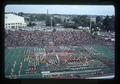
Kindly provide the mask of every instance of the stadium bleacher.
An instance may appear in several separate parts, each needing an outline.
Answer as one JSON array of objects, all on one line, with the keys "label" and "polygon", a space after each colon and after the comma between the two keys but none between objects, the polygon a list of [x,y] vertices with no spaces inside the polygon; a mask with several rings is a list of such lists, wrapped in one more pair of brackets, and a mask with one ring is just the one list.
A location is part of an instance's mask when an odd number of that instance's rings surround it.
[{"label": "stadium bleacher", "polygon": [[[102,68],[107,66],[108,67],[114,66],[114,61],[111,61],[112,58],[109,59],[107,56],[111,53],[105,54],[106,52],[110,52],[106,44],[104,40],[104,39],[98,37],[94,38],[92,36],[89,32],[75,31],[45,31],[47,32],[39,31],[34,31],[21,30],[17,31],[10,31],[6,32],[5,42],[5,46],[7,47],[5,51],[6,52],[5,63],[5,73],[6,77],[19,78],[34,78],[38,77],[38,78],[42,77],[41,71],[47,71],[47,70],[56,72],[59,71],[79,70],[83,70],[83,71],[87,69],[92,70],[93,68],[96,69],[98,69],[97,68],[102,70]],[[74,74],[72,75],[67,75],[74,78],[78,77]],[[65,74],[60,77],[66,78],[66,74]],[[99,45],[103,47],[97,47],[96,47],[96,45]],[[114,56],[114,54],[110,55],[112,56]],[[87,76],[88,76],[91,74],[89,73]],[[105,50],[105,52],[101,51],[104,50]],[[9,59],[9,57],[11,58],[13,59]],[[7,65],[10,64],[10,66]],[[52,76],[47,76],[50,77]],[[83,78],[85,77],[84,75]]]}]

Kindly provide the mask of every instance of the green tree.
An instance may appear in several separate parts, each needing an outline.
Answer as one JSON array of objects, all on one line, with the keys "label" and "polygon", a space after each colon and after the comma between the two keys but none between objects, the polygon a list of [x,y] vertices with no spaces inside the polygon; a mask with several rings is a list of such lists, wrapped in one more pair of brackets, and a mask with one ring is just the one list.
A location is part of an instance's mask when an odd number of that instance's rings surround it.
[{"label": "green tree", "polygon": [[26,26],[32,27],[36,25],[35,23],[29,22],[30,23]]},{"label": "green tree", "polygon": [[103,30],[108,31],[110,30],[110,20],[109,16],[106,16],[104,20],[103,21]]},{"label": "green tree", "polygon": [[48,15],[46,18],[46,26],[51,26],[51,24],[50,17]]},{"label": "green tree", "polygon": [[86,15],[81,15],[83,16],[78,16],[73,18],[72,21],[76,22],[75,23],[75,25],[80,26],[84,26],[85,27],[89,26],[89,22],[90,24],[89,20],[90,21],[87,17]]},{"label": "green tree", "polygon": [[39,22],[40,21],[46,20],[46,15],[44,14],[39,14],[41,15],[37,15],[36,18]]},{"label": "green tree", "polygon": [[30,15],[30,21],[35,21],[35,17],[32,16],[34,15]]},{"label": "green tree", "polygon": [[96,24],[100,23],[101,22],[101,18],[102,17],[98,16],[96,18]]},{"label": "green tree", "polygon": [[100,28],[100,29],[103,28],[103,19],[99,16],[97,16],[96,19],[96,26]]},{"label": "green tree", "polygon": [[54,20],[55,24],[59,24],[57,23],[61,24],[62,22],[60,18],[55,17]]},{"label": "green tree", "polygon": [[19,16],[23,16],[25,14],[23,12],[19,12],[18,14]]},{"label": "green tree", "polygon": [[110,29],[111,31],[115,31],[115,26],[114,28],[115,24],[115,17],[113,15],[110,19],[109,24],[110,22]]}]

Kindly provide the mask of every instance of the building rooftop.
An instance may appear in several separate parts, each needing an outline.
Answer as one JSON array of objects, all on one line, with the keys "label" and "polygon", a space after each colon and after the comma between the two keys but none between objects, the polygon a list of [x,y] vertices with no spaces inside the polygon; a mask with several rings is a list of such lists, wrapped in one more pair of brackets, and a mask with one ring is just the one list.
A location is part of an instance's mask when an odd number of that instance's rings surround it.
[{"label": "building rooftop", "polygon": [[25,18],[14,14],[5,14],[5,23],[25,23],[24,19]]}]

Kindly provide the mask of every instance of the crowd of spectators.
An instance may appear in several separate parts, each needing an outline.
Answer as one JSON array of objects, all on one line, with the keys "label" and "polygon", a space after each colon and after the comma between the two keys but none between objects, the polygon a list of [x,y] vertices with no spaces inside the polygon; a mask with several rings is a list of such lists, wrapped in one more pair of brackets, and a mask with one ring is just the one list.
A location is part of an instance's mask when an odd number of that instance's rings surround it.
[{"label": "crowd of spectators", "polygon": [[8,47],[41,47],[48,46],[50,42],[53,42],[54,44],[54,46],[70,46],[68,45],[74,46],[78,46],[85,45],[94,44],[100,42],[98,43],[104,44],[102,40],[98,38],[93,38],[93,37],[89,32],[75,31],[55,31],[53,32],[49,31],[45,32],[41,31],[30,31],[24,30],[20,30],[18,31],[6,31],[5,34],[5,46]]}]

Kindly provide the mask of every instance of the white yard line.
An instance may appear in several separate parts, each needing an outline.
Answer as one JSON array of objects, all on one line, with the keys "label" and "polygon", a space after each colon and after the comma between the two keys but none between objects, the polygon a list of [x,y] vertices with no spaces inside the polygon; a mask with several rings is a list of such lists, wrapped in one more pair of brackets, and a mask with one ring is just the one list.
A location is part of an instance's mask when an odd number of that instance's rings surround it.
[{"label": "white yard line", "polygon": [[58,55],[56,53],[56,57],[58,61],[59,63],[60,61]]},{"label": "white yard line", "polygon": [[[14,62],[17,62],[19,56],[17,54],[16,60],[14,60]],[[8,66],[10,65],[8,65],[5,70],[5,74],[8,69]],[[16,63],[15,64],[14,66],[14,63],[12,68],[15,69]],[[14,54],[13,52],[12,56]],[[19,50],[19,52],[20,52],[20,51]]]},{"label": "white yard line", "polygon": [[95,77],[89,77],[85,79],[112,79],[116,76],[113,75],[109,75],[111,76],[107,76]]},{"label": "white yard line", "polygon": [[[17,62],[19,57],[19,56],[18,54],[15,61]],[[21,53],[19,50],[19,55]],[[12,68],[15,69],[15,67]]]},{"label": "white yard line", "polygon": [[[16,58],[17,60],[14,61],[17,61],[18,60],[18,54]],[[13,70],[15,69],[15,66],[13,67]],[[15,65],[16,65],[16,64]]]}]

